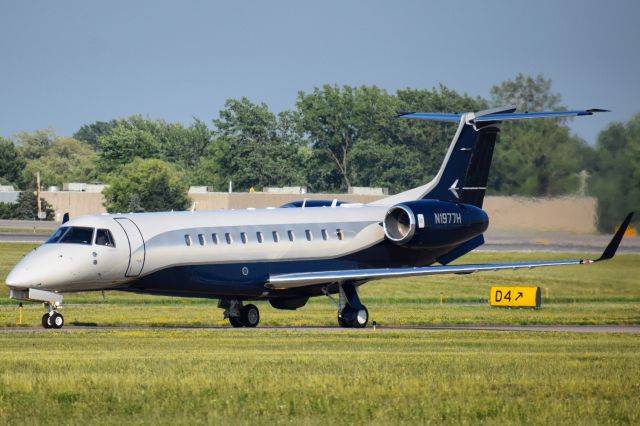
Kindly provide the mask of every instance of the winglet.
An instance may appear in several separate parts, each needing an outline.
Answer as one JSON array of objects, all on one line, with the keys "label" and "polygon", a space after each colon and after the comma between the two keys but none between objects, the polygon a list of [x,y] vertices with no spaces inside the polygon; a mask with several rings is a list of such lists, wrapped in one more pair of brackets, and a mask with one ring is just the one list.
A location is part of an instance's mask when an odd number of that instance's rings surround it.
[{"label": "winglet", "polygon": [[600,257],[593,262],[596,262],[613,258],[621,242],[625,232],[632,219],[634,212],[630,212],[622,223],[606,248]]}]

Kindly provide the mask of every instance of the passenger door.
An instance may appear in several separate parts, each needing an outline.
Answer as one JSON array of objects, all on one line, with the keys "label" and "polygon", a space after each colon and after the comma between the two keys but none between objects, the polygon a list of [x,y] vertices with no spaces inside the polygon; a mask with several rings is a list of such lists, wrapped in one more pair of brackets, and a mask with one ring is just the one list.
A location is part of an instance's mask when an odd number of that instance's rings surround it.
[{"label": "passenger door", "polygon": [[114,220],[122,227],[127,237],[130,251],[129,262],[125,275],[127,277],[135,277],[139,276],[143,268],[145,260],[145,245],[143,237],[137,225],[131,220],[127,218],[115,218]]}]

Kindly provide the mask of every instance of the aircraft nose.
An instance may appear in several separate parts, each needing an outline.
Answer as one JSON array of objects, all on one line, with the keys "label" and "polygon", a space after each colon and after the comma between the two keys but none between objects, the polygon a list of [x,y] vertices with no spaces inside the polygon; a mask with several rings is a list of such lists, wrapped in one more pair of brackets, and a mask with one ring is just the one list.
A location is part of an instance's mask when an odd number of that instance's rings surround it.
[{"label": "aircraft nose", "polygon": [[23,272],[22,274],[18,267],[14,267],[9,274],[5,280],[6,285],[13,288],[26,288],[29,286],[27,278]]}]

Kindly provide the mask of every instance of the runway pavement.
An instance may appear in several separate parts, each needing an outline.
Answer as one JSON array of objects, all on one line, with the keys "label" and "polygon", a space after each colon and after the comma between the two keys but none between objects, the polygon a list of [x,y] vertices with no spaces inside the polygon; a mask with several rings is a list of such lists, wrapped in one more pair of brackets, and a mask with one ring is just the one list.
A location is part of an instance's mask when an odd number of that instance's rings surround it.
[{"label": "runway pavement", "polygon": [[162,327],[150,326],[107,326],[67,325],[58,330],[46,329],[39,327],[12,327],[0,328],[0,333],[50,333],[63,332],[68,333],[93,331],[97,332],[116,331],[165,331],[180,330],[223,331],[228,330],[250,332],[260,332],[260,330],[292,331],[301,332],[382,332],[415,331],[431,332],[446,331],[481,331],[504,332],[545,332],[568,333],[614,333],[635,334],[640,333],[640,325],[470,325],[459,325],[406,326],[378,326],[374,329],[371,325],[364,329],[347,329],[339,327],[306,326],[302,327],[272,326],[262,326],[255,328],[234,328],[227,326]]}]

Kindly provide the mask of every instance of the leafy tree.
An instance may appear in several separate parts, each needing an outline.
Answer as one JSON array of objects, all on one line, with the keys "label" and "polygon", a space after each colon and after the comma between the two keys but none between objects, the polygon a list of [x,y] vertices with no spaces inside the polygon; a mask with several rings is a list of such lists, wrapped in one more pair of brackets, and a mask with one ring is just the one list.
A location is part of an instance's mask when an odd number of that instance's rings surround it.
[{"label": "leafy tree", "polygon": [[98,157],[87,144],[71,138],[58,137],[44,150],[41,156],[28,162],[22,173],[22,181],[27,188],[36,188],[36,173],[40,171],[41,179],[41,186],[46,187],[54,185],[61,186],[65,182],[85,182],[97,179],[96,163]]},{"label": "leafy tree", "polygon": [[0,137],[0,181],[6,183],[18,185],[20,180],[20,173],[25,165],[25,160],[19,153],[12,141]]},{"label": "leafy tree", "polygon": [[315,88],[311,94],[298,93],[297,108],[300,113],[303,127],[308,136],[313,148],[321,150],[332,160],[347,188],[350,189],[352,185],[349,164],[349,158],[350,150],[356,142],[359,135],[360,125],[363,118],[358,114],[362,109],[357,106],[358,89],[348,86],[341,87],[325,85],[321,88]]},{"label": "leafy tree", "polygon": [[27,160],[37,159],[46,153],[47,149],[53,144],[57,137],[52,129],[41,129],[34,132],[21,132],[16,135],[16,144],[18,147],[20,154]]},{"label": "leafy tree", "polygon": [[94,151],[98,151],[101,149],[100,144],[100,137],[109,135],[113,130],[119,124],[119,120],[112,120],[108,122],[98,121],[94,123],[81,126],[79,130],[73,134],[73,138],[87,143]]},{"label": "leafy tree", "polygon": [[562,109],[561,98],[559,94],[551,92],[552,81],[549,79],[545,79],[543,75],[539,75],[534,77],[524,75],[520,73],[512,80],[507,80],[498,85],[492,87],[490,91],[493,105],[499,106],[515,105],[519,111],[529,111],[558,110]]},{"label": "leafy tree", "polygon": [[[590,183],[590,192],[598,197],[599,229],[604,232],[611,232],[619,223],[626,213],[630,211],[640,211],[640,162],[638,156],[640,152],[640,112],[625,123],[612,123],[598,135],[595,159],[593,163],[593,171]],[[634,222],[638,223],[637,215]]]},{"label": "leafy tree", "polygon": [[[504,194],[512,194],[532,196],[553,196],[574,192],[577,188],[577,174],[584,168],[591,151],[585,142],[571,134],[565,120],[537,120],[533,122],[522,121],[513,123],[509,122],[503,123],[494,156],[493,166],[489,178],[489,190]],[[506,105],[515,104],[520,111],[558,110],[565,109],[560,103],[560,95],[551,92],[551,81],[540,75],[534,78],[518,74],[514,80],[508,80],[491,89],[493,105]]]},{"label": "leafy tree", "polygon": [[[15,204],[5,203],[0,203],[0,219],[31,220],[38,220],[37,201],[36,194],[31,191],[20,192],[17,202]],[[41,198],[41,211],[45,213],[46,217],[45,220],[54,220],[54,210],[45,199]]]},{"label": "leafy tree", "polygon": [[210,149],[211,159],[205,165],[205,169],[218,176],[200,177],[200,182],[223,187],[228,180],[232,180],[235,188],[249,189],[250,187],[259,188],[270,185],[280,186],[304,184],[303,167],[303,150],[295,122],[297,118],[293,112],[283,112],[276,116],[270,112],[265,104],[255,105],[245,97],[239,100],[229,99],[225,104],[225,109],[220,112],[220,118],[213,121],[216,127],[215,134],[216,138]]},{"label": "leafy tree", "polygon": [[105,200],[104,204],[109,212],[148,211],[146,212],[176,210],[185,210],[189,204],[187,193],[188,188],[185,179],[173,166],[161,160],[137,158],[130,163],[124,166],[119,174],[112,176],[109,181],[110,186],[103,191]]},{"label": "leafy tree", "polygon": [[385,186],[396,192],[423,183],[436,173],[455,130],[455,126],[439,123],[420,122],[395,118],[398,111],[470,111],[484,108],[487,103],[479,99],[457,94],[443,86],[432,90],[401,89],[394,96],[374,86],[341,87],[325,85],[309,94],[299,93],[297,105],[302,118],[301,122],[312,148],[308,180],[315,183],[313,190],[337,190],[354,185],[367,186]]},{"label": "leafy tree", "polygon": [[158,158],[160,151],[160,144],[150,131],[130,127],[120,122],[109,134],[99,137],[99,143],[101,150],[99,154],[99,171],[106,173],[117,172],[124,166],[130,163],[136,158]]},{"label": "leafy tree", "polygon": [[160,143],[163,158],[167,161],[180,164],[187,169],[193,169],[207,153],[212,141],[212,132],[203,121],[195,118],[193,122],[189,127],[185,127],[180,124],[161,121],[156,122],[157,127],[154,134]]}]

